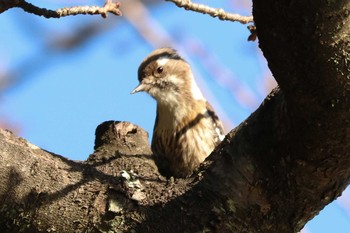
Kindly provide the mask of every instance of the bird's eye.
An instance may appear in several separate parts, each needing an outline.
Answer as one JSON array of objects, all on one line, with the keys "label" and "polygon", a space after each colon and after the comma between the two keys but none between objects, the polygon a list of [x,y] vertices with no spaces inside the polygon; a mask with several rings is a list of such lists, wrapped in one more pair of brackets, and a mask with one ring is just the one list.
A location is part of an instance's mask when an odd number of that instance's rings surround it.
[{"label": "bird's eye", "polygon": [[157,73],[161,74],[163,71],[164,70],[162,66],[161,66],[157,68]]}]

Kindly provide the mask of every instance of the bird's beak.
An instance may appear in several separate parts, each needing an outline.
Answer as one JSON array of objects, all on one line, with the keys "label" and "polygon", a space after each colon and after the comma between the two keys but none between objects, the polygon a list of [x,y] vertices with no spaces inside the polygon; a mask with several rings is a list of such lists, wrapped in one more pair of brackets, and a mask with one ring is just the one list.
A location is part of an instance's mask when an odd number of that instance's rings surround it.
[{"label": "bird's beak", "polygon": [[141,83],[129,94],[133,94],[141,91],[144,91],[145,87],[146,86],[142,83]]}]

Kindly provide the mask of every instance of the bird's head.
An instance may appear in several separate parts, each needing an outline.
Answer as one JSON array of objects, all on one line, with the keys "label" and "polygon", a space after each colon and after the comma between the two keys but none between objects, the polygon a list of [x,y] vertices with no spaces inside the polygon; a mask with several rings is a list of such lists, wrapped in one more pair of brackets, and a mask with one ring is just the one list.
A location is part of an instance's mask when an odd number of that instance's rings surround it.
[{"label": "bird's head", "polygon": [[140,91],[146,92],[156,99],[158,103],[168,105],[177,104],[177,102],[185,100],[198,99],[204,99],[194,80],[189,64],[181,57],[180,57],[176,51],[170,48],[161,48],[154,51],[141,62],[138,71],[138,77],[140,84],[130,93],[142,92]]}]

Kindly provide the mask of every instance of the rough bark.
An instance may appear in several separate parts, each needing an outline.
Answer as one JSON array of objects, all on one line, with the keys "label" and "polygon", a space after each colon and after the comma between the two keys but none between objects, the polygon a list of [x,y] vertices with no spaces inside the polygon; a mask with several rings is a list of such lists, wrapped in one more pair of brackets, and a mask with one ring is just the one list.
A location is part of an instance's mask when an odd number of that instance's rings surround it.
[{"label": "rough bark", "polygon": [[159,175],[151,159],[146,133],[138,127],[128,123],[105,122],[96,129],[95,153],[85,162],[71,161],[60,156],[41,150],[6,131],[0,131],[0,196],[0,227],[7,232],[55,231],[60,232],[260,232],[297,232],[308,221],[341,193],[350,181],[350,4],[347,0],[329,1],[291,1],[255,0],[253,10],[260,46],[280,87],[275,89],[251,116],[228,134],[223,142],[205,162],[198,173],[188,179],[166,180]]},{"label": "rough bark", "polygon": [[269,148],[276,151],[264,155],[265,164],[269,164],[272,179],[273,175],[281,177],[278,183],[265,182],[269,187],[275,190],[274,195],[270,196],[271,202],[282,208],[276,216],[285,228],[280,228],[281,232],[289,232],[296,231],[323,208],[327,204],[340,194],[349,183],[350,167],[350,32],[350,2],[346,0],[334,1],[313,1],[308,3],[301,1],[269,1],[254,0],[254,16],[258,32],[260,46],[281,89],[279,95],[283,96],[283,116],[275,121],[279,128],[270,133],[277,136],[277,140],[271,139],[278,144]]}]

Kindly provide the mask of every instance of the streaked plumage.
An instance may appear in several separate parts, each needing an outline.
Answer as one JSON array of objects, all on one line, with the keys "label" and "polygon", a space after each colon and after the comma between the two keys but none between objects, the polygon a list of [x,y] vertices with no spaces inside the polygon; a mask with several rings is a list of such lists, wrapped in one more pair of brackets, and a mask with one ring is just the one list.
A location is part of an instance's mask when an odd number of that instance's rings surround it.
[{"label": "streaked plumage", "polygon": [[173,50],[169,48],[163,48],[153,51],[141,64],[138,71],[138,77],[141,84],[134,89],[133,93],[141,91],[145,91],[157,100],[157,112],[152,141],[152,149],[155,160],[161,173],[166,176],[185,177],[191,175],[194,170],[198,167],[213,150],[218,143],[223,139],[223,129],[220,121],[209,103],[203,96],[195,81],[189,64]]}]

